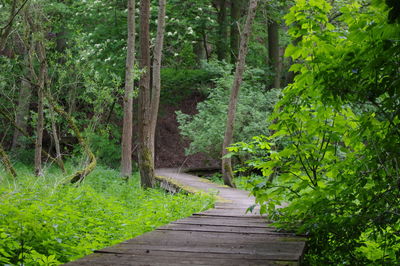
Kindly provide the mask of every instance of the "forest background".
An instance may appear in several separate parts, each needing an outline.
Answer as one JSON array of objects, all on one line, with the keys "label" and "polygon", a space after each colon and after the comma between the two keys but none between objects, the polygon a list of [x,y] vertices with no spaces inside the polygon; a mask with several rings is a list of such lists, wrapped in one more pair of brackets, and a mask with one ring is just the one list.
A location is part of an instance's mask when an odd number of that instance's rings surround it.
[{"label": "forest background", "polygon": [[[203,167],[224,169],[212,179],[249,190],[277,226],[309,236],[309,247],[306,262],[313,265],[324,263],[347,264],[395,264],[400,260],[399,91],[400,52],[399,0],[294,0],[258,1],[258,6],[252,27],[243,77],[239,77],[240,39],[244,40],[249,1],[208,0],[194,1],[102,1],[0,0],[0,152],[3,165],[0,173],[1,191],[0,263],[56,264],[80,257],[99,247],[117,242],[152,229],[158,225],[212,205],[212,199],[205,195],[168,195],[157,189],[141,189],[155,186],[154,167]],[[232,109],[231,89],[238,79],[243,79],[235,112],[233,139],[226,145],[227,112]],[[231,161],[235,174],[243,177],[232,179],[226,160]],[[137,224],[147,217],[144,227]],[[288,207],[275,209],[285,202]]]}]

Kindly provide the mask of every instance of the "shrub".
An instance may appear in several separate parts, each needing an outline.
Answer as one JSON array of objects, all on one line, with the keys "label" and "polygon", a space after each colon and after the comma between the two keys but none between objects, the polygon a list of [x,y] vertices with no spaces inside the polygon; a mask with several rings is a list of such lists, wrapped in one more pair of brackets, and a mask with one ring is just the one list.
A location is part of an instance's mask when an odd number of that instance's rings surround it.
[{"label": "shrub", "polygon": [[[209,93],[207,99],[203,102],[199,103],[197,107],[198,114],[191,116],[178,111],[177,118],[181,135],[191,141],[190,145],[186,152],[188,154],[203,152],[214,158],[220,157],[227,116],[227,110],[229,102],[230,90],[233,81],[233,77],[230,71],[225,71],[223,76],[214,80],[215,88],[209,89]],[[261,133],[267,135],[269,134],[267,119],[280,95],[280,90],[264,91],[262,80],[263,71],[256,69],[248,69],[246,73],[239,97],[236,116],[234,132],[234,141],[243,141],[250,140],[252,136],[257,135]]]},{"label": "shrub", "polygon": [[[287,55],[300,62],[292,66],[292,70],[298,72],[294,83],[288,86],[272,117],[276,121],[270,128],[275,131],[274,136],[256,138],[250,143],[236,145],[248,151],[264,150],[265,157],[250,162],[264,173],[264,178],[253,184],[252,191],[263,212],[268,212],[269,218],[276,221],[276,225],[309,236],[306,262],[311,265],[398,265],[400,260],[400,207],[399,186],[400,182],[399,159],[400,142],[399,125],[399,112],[400,108],[398,75],[399,41],[394,41],[400,33],[400,23],[388,23],[388,10],[382,1],[373,1],[370,5],[363,7],[357,1],[342,6],[339,24],[329,23],[332,8],[328,1],[316,1],[297,1],[287,17],[287,23],[292,24],[289,31],[299,42],[287,48]],[[283,148],[275,144],[284,139]]]},{"label": "shrub", "polygon": [[203,69],[184,69],[164,68],[161,72],[162,87],[161,92],[161,99],[164,103],[173,105],[179,103],[183,99],[188,96],[192,93],[197,90],[201,90],[201,88],[209,84],[211,79],[215,77],[215,74],[209,72]]}]

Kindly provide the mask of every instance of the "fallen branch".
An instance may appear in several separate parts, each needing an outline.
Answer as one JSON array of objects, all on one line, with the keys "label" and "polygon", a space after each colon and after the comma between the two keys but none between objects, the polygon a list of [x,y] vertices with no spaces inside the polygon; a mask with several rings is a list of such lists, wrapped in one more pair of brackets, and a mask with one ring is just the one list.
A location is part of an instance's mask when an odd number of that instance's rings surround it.
[{"label": "fallen branch", "polygon": [[82,136],[76,124],[73,120],[72,116],[67,113],[59,106],[55,104],[55,102],[50,95],[47,94],[48,102],[57,113],[62,116],[66,119],[68,123],[70,128],[74,131],[75,135],[84,151],[89,159],[89,164],[83,169],[78,171],[68,178],[69,183],[78,183],[82,182],[87,175],[91,173],[96,166],[97,162],[95,157],[84,138]]},{"label": "fallen branch", "polygon": [[5,151],[3,147],[0,142],[0,156],[7,171],[15,178],[17,177],[17,174],[15,170],[12,165],[10,160],[9,157]]}]

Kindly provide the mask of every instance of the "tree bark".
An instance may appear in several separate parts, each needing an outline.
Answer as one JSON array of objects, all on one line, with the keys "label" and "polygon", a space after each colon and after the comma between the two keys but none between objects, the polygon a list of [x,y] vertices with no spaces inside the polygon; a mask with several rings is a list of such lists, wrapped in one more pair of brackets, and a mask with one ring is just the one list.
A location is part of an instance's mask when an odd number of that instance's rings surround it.
[{"label": "tree bark", "polygon": [[50,104],[50,109],[51,115],[50,113],[51,118],[52,134],[55,146],[56,154],[57,165],[61,166],[62,171],[65,172],[65,170],[64,163],[63,163],[61,151],[59,138],[57,132],[56,122],[55,117],[55,113],[54,109]]},{"label": "tree bark", "polygon": [[232,143],[234,126],[236,109],[240,87],[242,82],[243,75],[245,68],[245,61],[248,49],[249,37],[250,37],[252,25],[255,17],[258,0],[250,0],[248,12],[245,25],[243,31],[241,35],[240,47],[238,61],[236,67],[235,75],[230,97],[226,127],[222,150],[222,168],[224,183],[229,186],[234,187],[232,166],[231,159],[226,156],[228,152],[227,149]]},{"label": "tree bark", "polygon": [[38,114],[36,130],[35,156],[35,172],[36,176],[43,176],[42,165],[42,161],[41,157],[42,151],[43,133],[44,127],[44,94],[46,79],[47,66],[45,52],[42,41],[38,41],[37,46],[37,53],[40,65],[39,73],[38,78],[38,94],[37,92],[38,98]]},{"label": "tree bark", "polygon": [[[35,143],[35,139],[29,135],[27,131],[19,127],[15,122],[4,110],[0,109],[0,115],[1,115],[9,121],[15,129],[17,129],[21,134],[27,138],[33,143]],[[42,148],[42,156],[43,156],[50,159],[53,163],[54,161],[64,172],[63,165],[60,165],[56,159],[54,158],[44,150]]]},{"label": "tree bark", "polygon": [[[17,177],[17,174],[15,170],[12,165],[10,160],[1,143],[0,144],[0,157],[2,160],[6,170],[7,171],[15,178]],[[0,180],[1,182],[1,178],[0,176]]]},{"label": "tree bark", "polygon": [[[35,176],[43,176],[42,167],[42,146],[44,123],[44,115],[43,111],[44,105],[44,92],[46,79],[47,65],[45,51],[43,44],[44,36],[42,29],[38,26],[38,22],[31,16],[37,12],[35,6],[29,6],[25,11],[25,20],[28,27],[29,25],[30,37],[29,51],[28,53],[30,76],[37,88],[37,122],[36,129],[35,152],[34,158]],[[39,63],[39,72],[37,75],[35,68],[34,58],[35,54],[37,58]],[[37,34],[36,38],[32,35]]]},{"label": "tree bark", "polygon": [[235,64],[237,61],[237,59],[239,51],[240,40],[239,31],[239,21],[241,12],[242,2],[244,0],[231,0],[231,15],[230,36],[230,54],[231,64]]},{"label": "tree bark", "polygon": [[5,49],[6,43],[7,43],[7,39],[11,31],[13,23],[15,16],[16,11],[17,3],[18,0],[13,0],[12,4],[8,21],[7,25],[0,30],[0,52]]},{"label": "tree bark", "polygon": [[273,20],[268,22],[268,62],[273,71],[274,74],[273,79],[273,83],[272,83],[270,88],[280,88],[281,86],[281,79],[282,65],[279,46],[279,24],[275,21]]},{"label": "tree bark", "polygon": [[219,6],[218,13],[217,21],[218,23],[218,37],[219,37],[216,44],[217,56],[218,60],[222,60],[221,61],[226,59],[227,43],[227,21],[226,4],[226,0],[219,0],[218,3],[218,8]]},{"label": "tree bark", "polygon": [[139,168],[141,179],[141,186],[144,188],[152,188],[154,185],[154,162],[151,145],[150,136],[151,125],[150,120],[151,115],[149,109],[151,101],[150,88],[150,40],[149,31],[150,9],[150,0],[141,0],[140,5],[140,63],[140,67],[144,72],[141,76],[139,83],[139,104],[138,117],[139,115],[138,123],[139,143],[138,156]]},{"label": "tree bark", "polygon": [[165,27],[166,4],[166,0],[159,0],[158,22],[156,40],[153,57],[153,63],[152,72],[153,70],[152,79],[152,90],[151,105],[150,109],[151,111],[150,124],[151,122],[150,134],[151,148],[153,156],[153,164],[154,166],[155,148],[155,136],[158,114],[160,98],[161,84],[161,75],[160,77],[162,55]]},{"label": "tree bark", "polygon": [[[15,124],[17,125],[25,131],[27,131],[27,124],[29,113],[29,108],[32,91],[31,85],[27,78],[25,73],[25,77],[22,77],[21,81],[21,85],[18,102],[15,119]],[[17,129],[14,130],[12,145],[12,150],[14,150],[18,147],[24,148],[23,144],[21,140],[22,133]]]},{"label": "tree bark", "polygon": [[135,0],[128,0],[128,30],[127,53],[126,65],[125,74],[125,92],[123,105],[124,111],[123,125],[122,144],[121,171],[121,176],[127,178],[132,175],[132,141],[133,119],[133,97],[134,75],[135,46]]}]

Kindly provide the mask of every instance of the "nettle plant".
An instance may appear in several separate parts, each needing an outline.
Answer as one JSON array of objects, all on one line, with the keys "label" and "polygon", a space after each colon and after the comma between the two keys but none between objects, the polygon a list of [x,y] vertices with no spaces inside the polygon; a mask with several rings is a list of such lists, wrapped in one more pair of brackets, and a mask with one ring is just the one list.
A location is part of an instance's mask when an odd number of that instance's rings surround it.
[{"label": "nettle plant", "polygon": [[277,225],[309,236],[309,252],[305,259],[312,265],[331,263],[343,265],[376,263],[395,264],[400,260],[400,225],[399,221],[400,189],[399,150],[400,146],[399,117],[399,48],[400,25],[394,20],[388,23],[388,7],[381,1],[366,2],[353,0],[351,4],[342,4],[341,13],[334,25],[329,20],[333,7],[326,1],[298,0],[286,18],[291,37],[298,40],[297,45],[290,45],[285,54],[297,62],[290,68],[297,73],[294,83],[285,88],[283,99],[279,101],[271,118],[274,122],[269,129],[275,132],[271,137],[256,137],[252,142],[236,144],[231,150],[263,155],[249,161],[249,165],[262,171],[264,178],[253,180],[252,191],[261,207]]}]

